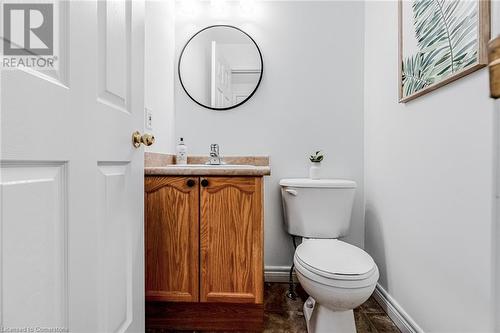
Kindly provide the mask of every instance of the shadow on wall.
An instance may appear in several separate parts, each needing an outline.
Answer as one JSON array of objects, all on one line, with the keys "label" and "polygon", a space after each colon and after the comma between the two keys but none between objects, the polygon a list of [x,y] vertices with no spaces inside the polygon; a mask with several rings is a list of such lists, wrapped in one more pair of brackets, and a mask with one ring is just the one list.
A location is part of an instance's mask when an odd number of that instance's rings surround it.
[{"label": "shadow on wall", "polygon": [[[380,275],[379,282],[387,291],[388,289],[386,258],[386,254],[384,234],[382,229],[382,225],[375,209],[367,204],[365,214],[365,250],[372,256],[378,267]],[[373,244],[373,240],[376,240],[376,244]],[[370,235],[370,237],[366,237],[366,235]]]},{"label": "shadow on wall", "polygon": [[[279,220],[280,224],[279,228],[284,232],[285,238],[289,239],[287,246],[283,251],[288,251],[290,259],[289,265],[291,266],[293,263],[293,257],[295,252],[295,248],[293,247],[292,236],[287,232],[285,222],[285,218],[284,214],[282,196],[281,191],[281,187],[278,180],[275,185],[274,189],[277,189],[275,198],[277,199],[275,202],[277,207],[279,207]],[[300,237],[297,237],[297,245],[299,245],[301,241]]]},{"label": "shadow on wall", "polygon": [[[496,142],[495,146],[497,150],[495,153],[496,157],[496,186],[495,190],[496,198],[496,208],[495,219],[492,224],[492,233],[493,237],[492,244],[495,244],[493,256],[496,266],[493,281],[497,281],[494,286],[495,290],[495,309],[496,313],[500,313],[500,281],[500,257],[500,199],[499,195],[500,191],[500,98],[494,101],[494,106],[496,121],[494,122],[496,125],[494,131],[496,134],[495,138]],[[500,316],[496,316],[496,332],[500,332]]]}]

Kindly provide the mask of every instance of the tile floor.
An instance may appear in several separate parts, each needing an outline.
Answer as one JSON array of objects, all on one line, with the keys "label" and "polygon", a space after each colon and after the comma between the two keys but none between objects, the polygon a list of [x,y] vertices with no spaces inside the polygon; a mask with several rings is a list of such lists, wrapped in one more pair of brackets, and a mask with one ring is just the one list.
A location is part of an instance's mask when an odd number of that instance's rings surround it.
[{"label": "tile floor", "polygon": [[[288,288],[288,284],[282,283],[265,283],[264,303],[265,309],[265,326],[264,333],[305,333],[307,332],[302,309],[304,303],[308,296],[302,288],[298,284],[297,289],[298,296],[296,300],[289,299],[285,295]],[[398,329],[374,299],[370,298],[369,300],[355,310],[355,317],[357,333],[401,333]],[[176,333],[179,331],[148,329],[146,333]],[[198,332],[201,333],[210,333],[208,332]],[[334,333],[343,333],[341,332],[331,332]]]},{"label": "tile floor", "polygon": [[[308,296],[299,285],[297,288],[297,292],[299,296],[295,301],[285,297],[285,294],[288,289],[288,285],[280,283],[266,283],[264,299],[265,299],[265,333],[305,333],[307,332],[302,309],[303,304]],[[355,320],[357,329],[357,333],[401,333],[376,301],[372,297],[369,300],[355,310]]]}]

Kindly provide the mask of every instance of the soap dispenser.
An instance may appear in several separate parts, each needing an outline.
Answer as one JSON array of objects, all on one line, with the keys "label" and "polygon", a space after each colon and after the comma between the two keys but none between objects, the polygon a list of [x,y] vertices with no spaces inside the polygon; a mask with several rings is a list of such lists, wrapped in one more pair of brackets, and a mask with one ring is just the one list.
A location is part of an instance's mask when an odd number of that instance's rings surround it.
[{"label": "soap dispenser", "polygon": [[181,137],[178,144],[176,148],[176,164],[180,164],[183,165],[187,164],[187,147],[184,142],[183,138]]}]

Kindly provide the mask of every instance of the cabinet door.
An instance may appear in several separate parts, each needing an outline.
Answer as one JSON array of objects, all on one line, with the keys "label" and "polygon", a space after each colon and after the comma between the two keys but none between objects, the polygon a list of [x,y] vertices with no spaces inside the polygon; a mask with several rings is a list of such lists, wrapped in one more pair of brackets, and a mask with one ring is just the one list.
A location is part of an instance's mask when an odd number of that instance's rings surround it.
[{"label": "cabinet door", "polygon": [[208,181],[208,185],[201,187],[200,249],[201,261],[200,301],[207,302],[263,303],[263,242],[262,177],[207,177],[202,179],[202,185]]},{"label": "cabinet door", "polygon": [[145,182],[145,244],[146,266],[145,278],[146,290],[146,301],[184,301],[191,302],[198,301],[199,295],[199,179],[195,177],[146,177]]}]

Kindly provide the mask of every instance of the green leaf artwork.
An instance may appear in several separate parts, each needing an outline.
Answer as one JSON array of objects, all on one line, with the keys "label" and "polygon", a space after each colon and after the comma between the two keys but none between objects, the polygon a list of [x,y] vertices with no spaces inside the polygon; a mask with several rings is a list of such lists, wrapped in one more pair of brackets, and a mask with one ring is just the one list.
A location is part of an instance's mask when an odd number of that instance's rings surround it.
[{"label": "green leaf artwork", "polygon": [[415,53],[404,56],[402,60],[402,86],[403,98],[411,95],[462,70],[478,62],[478,5],[476,1],[466,0],[412,0],[413,28],[415,36],[417,49]]}]

